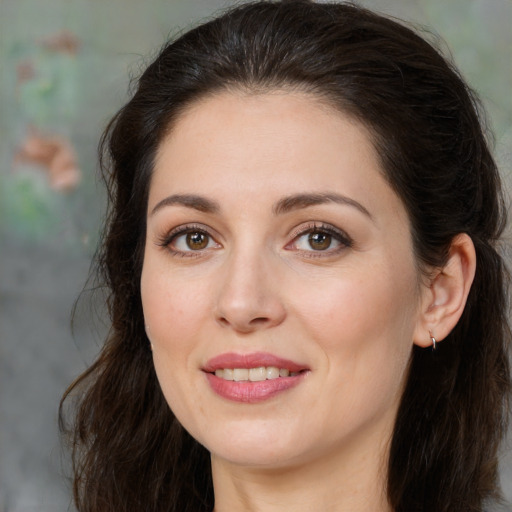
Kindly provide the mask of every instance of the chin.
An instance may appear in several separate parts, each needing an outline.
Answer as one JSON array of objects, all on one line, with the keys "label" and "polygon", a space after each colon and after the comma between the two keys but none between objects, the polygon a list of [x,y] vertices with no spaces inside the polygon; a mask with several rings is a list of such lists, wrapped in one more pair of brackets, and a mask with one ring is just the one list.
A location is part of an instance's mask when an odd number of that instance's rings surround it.
[{"label": "chin", "polygon": [[288,467],[296,463],[300,458],[297,453],[290,453],[289,451],[277,449],[270,447],[263,449],[251,446],[239,447],[241,448],[226,447],[226,449],[217,451],[210,451],[212,458],[216,458],[221,459],[231,464],[244,467],[249,467],[265,469],[279,469]]},{"label": "chin", "polygon": [[196,437],[211,453],[212,457],[216,457],[237,465],[246,466],[252,466],[273,468],[287,465],[301,457],[298,448],[302,448],[303,444],[292,436],[284,434],[277,429],[269,429],[257,422],[253,422],[252,426],[245,428],[231,428],[227,425],[219,426],[220,430],[213,429],[203,438]]}]

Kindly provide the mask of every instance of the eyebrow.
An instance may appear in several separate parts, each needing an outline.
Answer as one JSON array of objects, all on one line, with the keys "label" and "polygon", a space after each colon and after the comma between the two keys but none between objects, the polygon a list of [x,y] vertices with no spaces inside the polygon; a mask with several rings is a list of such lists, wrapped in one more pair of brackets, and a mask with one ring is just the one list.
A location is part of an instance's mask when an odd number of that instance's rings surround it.
[{"label": "eyebrow", "polygon": [[[368,217],[373,220],[371,213],[360,203],[341,194],[326,192],[324,193],[301,193],[285,197],[280,200],[273,206],[272,210],[275,215],[281,215],[292,211],[322,204],[333,203],[350,206],[355,208]],[[219,213],[221,210],[219,203],[203,196],[192,194],[176,194],[167,197],[160,201],[152,210],[150,215],[153,215],[160,210],[165,207],[174,205],[183,206],[205,213]]]},{"label": "eyebrow", "polygon": [[328,203],[335,203],[350,206],[355,208],[368,217],[373,220],[371,213],[360,203],[352,199],[340,194],[327,192],[325,193],[307,193],[297,194],[281,199],[274,205],[273,212],[277,215],[283,214],[295,210]]},{"label": "eyebrow", "polygon": [[165,198],[155,205],[151,213],[152,216],[158,211],[167,206],[177,205],[186,207],[197,210],[204,213],[218,213],[220,210],[220,205],[216,202],[210,199],[208,199],[202,196],[190,194],[175,194]]}]

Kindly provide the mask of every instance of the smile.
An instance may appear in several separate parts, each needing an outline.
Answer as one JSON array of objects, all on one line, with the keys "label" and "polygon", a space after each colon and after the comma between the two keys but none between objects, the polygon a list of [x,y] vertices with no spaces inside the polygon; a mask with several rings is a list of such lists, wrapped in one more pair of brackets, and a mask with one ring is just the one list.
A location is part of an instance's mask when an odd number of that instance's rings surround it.
[{"label": "smile", "polygon": [[246,368],[238,368],[230,369],[228,368],[215,370],[215,376],[227,381],[234,381],[238,382],[243,381],[247,381],[256,382],[296,376],[300,372],[290,372],[290,370],[286,368],[280,368],[273,366],[262,366],[248,369]]},{"label": "smile", "polygon": [[258,353],[246,354],[226,353],[213,358],[202,368],[211,389],[216,395],[233,402],[256,403],[268,400],[300,384],[311,371],[306,366],[268,353]]}]

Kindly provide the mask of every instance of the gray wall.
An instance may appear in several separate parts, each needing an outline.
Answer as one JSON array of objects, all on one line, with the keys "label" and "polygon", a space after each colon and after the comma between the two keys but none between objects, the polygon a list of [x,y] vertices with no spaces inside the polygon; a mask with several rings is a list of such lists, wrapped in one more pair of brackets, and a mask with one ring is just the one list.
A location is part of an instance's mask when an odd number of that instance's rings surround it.
[{"label": "gray wall", "polygon": [[[56,421],[58,401],[67,384],[93,359],[105,327],[91,324],[87,306],[77,312],[74,335],[70,327],[70,310],[84,283],[97,239],[105,193],[95,184],[96,145],[103,126],[126,98],[127,76],[138,71],[144,60],[169,35],[214,12],[223,2],[208,0],[103,0],[2,0],[0,7],[0,403],[0,512],[52,512],[68,509],[70,497],[69,484],[64,475]],[[506,179],[510,183],[512,136],[512,56],[512,3],[508,0],[367,0],[363,4],[433,28],[445,39],[464,74],[484,99],[496,137],[496,154]],[[66,192],[52,188],[49,174],[34,159],[18,157],[30,139],[30,128],[45,140],[59,136],[57,147],[73,147],[82,182]],[[510,453],[503,458],[502,479],[508,495],[512,500],[512,464]]]}]

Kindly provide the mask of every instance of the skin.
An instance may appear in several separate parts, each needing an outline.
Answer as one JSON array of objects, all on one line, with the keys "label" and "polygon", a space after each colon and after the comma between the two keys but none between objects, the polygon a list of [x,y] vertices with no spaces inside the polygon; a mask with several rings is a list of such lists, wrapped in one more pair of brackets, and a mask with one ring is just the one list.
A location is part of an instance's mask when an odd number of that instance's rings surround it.
[{"label": "skin", "polygon": [[[438,273],[442,293],[431,283],[423,285],[413,253],[408,217],[402,203],[384,179],[376,153],[363,126],[307,95],[282,91],[255,95],[227,92],[198,101],[179,117],[159,148],[149,193],[146,243],[141,285],[144,314],[158,378],[168,403],[184,427],[211,452],[216,512],[273,510],[374,512],[390,510],[385,494],[387,459],[390,439],[413,343],[430,344],[429,330],[439,328],[439,340],[449,332],[449,322],[442,323],[444,307],[453,298],[464,301],[464,293],[455,294],[456,275],[472,277],[461,269],[459,251],[454,249],[454,273]],[[242,354],[264,351],[301,364],[309,369],[298,385],[259,403],[239,403],[220,397],[211,388],[202,370],[209,359],[227,352]],[[276,213],[276,205],[293,195],[334,193],[346,199],[309,205],[297,201]],[[339,231],[326,250],[310,244],[309,233],[330,237],[325,227]],[[187,232],[204,241],[205,247],[187,245]],[[186,201],[165,200],[176,194],[189,197]],[[215,205],[215,210],[205,210],[204,199]]]}]

